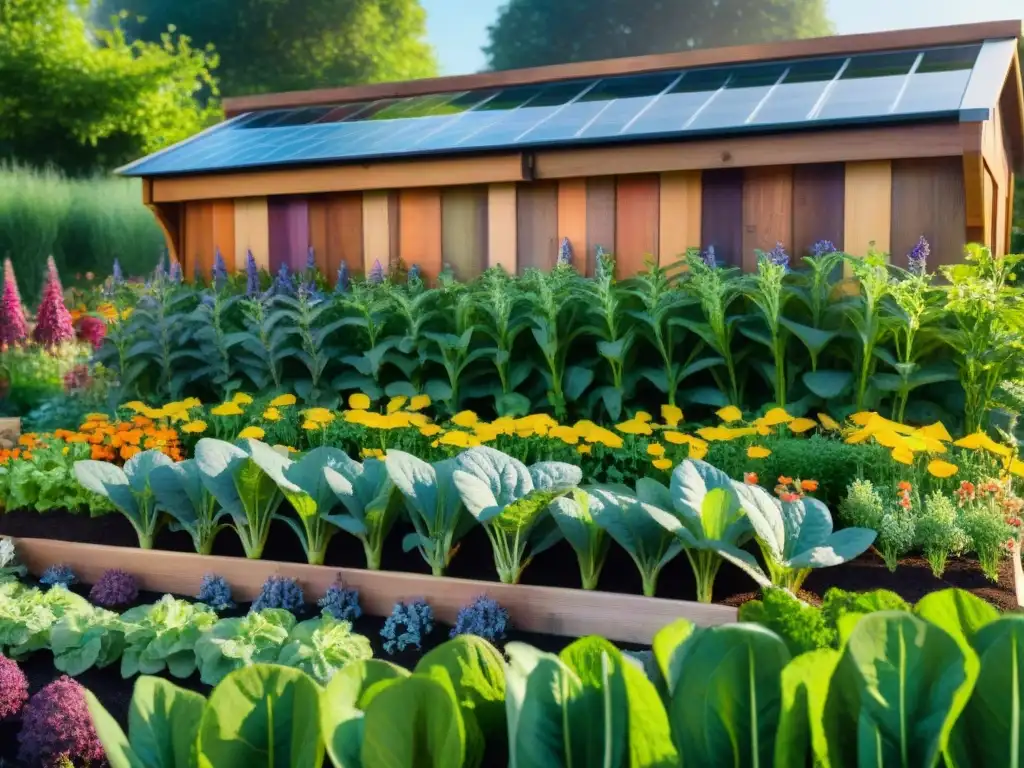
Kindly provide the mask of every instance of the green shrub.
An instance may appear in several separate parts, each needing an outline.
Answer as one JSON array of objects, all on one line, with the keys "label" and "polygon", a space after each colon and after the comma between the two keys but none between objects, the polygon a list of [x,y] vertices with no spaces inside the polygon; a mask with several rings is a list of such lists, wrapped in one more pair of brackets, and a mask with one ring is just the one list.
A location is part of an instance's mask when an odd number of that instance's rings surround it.
[{"label": "green shrub", "polygon": [[837,588],[827,590],[822,603],[821,612],[826,627],[835,632],[842,617],[851,613],[866,614],[878,611],[910,611],[911,607],[906,601],[894,592],[882,589],[860,593],[847,592]]},{"label": "green shrub", "polygon": [[950,497],[936,490],[925,498],[923,511],[916,523],[916,543],[923,551],[935,577],[942,578],[948,556],[962,554],[969,546],[968,537],[959,524],[957,508]]}]

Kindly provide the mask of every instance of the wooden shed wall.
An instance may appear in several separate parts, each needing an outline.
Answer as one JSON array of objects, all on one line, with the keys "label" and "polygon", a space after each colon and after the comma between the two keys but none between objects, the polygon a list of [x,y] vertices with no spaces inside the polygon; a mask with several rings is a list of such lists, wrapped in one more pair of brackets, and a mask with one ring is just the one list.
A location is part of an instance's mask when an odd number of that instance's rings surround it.
[{"label": "wooden shed wall", "polygon": [[[375,262],[418,264],[430,280],[448,263],[460,279],[470,279],[494,264],[519,274],[529,267],[548,268],[555,263],[561,238],[569,238],[576,267],[592,275],[598,247],[615,255],[620,277],[637,273],[649,260],[664,266],[675,262],[689,247],[714,247],[720,262],[752,270],[756,264],[755,249],[768,250],[780,242],[793,257],[803,256],[818,240],[828,240],[852,255],[865,255],[870,244],[904,267],[907,253],[922,235],[932,244],[932,267],[959,262],[968,235],[963,157],[769,166],[753,168],[655,173],[424,189],[185,202],[180,257],[189,276],[195,263],[208,275],[217,248],[241,269],[250,250],[260,267],[302,269],[311,246],[317,266],[332,279],[343,262],[353,273],[368,271]],[[987,242],[999,253],[1007,248],[1008,165],[991,181]]]}]

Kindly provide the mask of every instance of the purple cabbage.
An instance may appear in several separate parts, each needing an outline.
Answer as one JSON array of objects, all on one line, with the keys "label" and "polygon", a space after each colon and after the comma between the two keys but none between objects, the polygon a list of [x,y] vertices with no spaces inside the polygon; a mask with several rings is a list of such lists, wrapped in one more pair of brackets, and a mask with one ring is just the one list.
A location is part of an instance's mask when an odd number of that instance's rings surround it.
[{"label": "purple cabbage", "polygon": [[16,715],[21,711],[25,703],[29,699],[27,678],[16,662],[0,654],[0,720]]},{"label": "purple cabbage", "polygon": [[93,603],[106,608],[111,608],[129,605],[133,603],[138,599],[139,589],[137,580],[133,575],[121,569],[109,569],[103,573],[90,590],[89,598]]},{"label": "purple cabbage", "polygon": [[923,234],[908,255],[908,271],[913,274],[919,276],[924,275],[927,270],[927,263],[930,252],[930,245]]},{"label": "purple cabbage", "polygon": [[62,676],[33,695],[23,710],[21,731],[19,737],[20,747],[19,758],[27,764],[49,766],[57,764],[63,755],[69,763],[76,765],[100,765],[105,763],[105,752],[98,738],[89,713],[82,686],[67,676]]},{"label": "purple cabbage", "polygon": [[476,635],[492,643],[496,643],[505,638],[509,627],[509,616],[507,610],[501,607],[497,601],[484,595],[480,595],[469,604],[460,609],[454,626],[450,633],[450,637],[466,634]]}]

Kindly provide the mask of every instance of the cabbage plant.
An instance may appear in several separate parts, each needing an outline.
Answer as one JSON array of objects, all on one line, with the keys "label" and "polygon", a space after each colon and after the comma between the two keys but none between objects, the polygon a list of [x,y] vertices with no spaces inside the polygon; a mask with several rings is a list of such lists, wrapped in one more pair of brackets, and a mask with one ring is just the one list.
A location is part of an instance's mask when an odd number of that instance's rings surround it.
[{"label": "cabbage plant", "polygon": [[866,528],[846,528],[834,533],[832,517],[826,505],[814,498],[806,497],[793,501],[780,501],[760,486],[735,483],[742,507],[753,529],[768,569],[768,576],[756,565],[744,559],[732,561],[761,584],[766,578],[774,585],[797,593],[812,569],[839,565],[854,559],[868,549],[876,538],[876,532]]},{"label": "cabbage plant", "polygon": [[251,612],[243,617],[220,620],[195,642],[195,654],[202,683],[214,686],[234,670],[257,663],[276,663],[281,650],[296,622],[294,614],[282,608]]},{"label": "cabbage plant", "polygon": [[137,533],[140,548],[152,550],[156,536],[161,524],[161,514],[150,481],[150,475],[156,468],[173,464],[172,460],[159,450],[149,450],[138,453],[126,462],[123,469],[109,462],[90,460],[75,461],[74,470],[76,479],[87,490],[107,498],[129,521]]},{"label": "cabbage plant", "polygon": [[561,533],[546,511],[551,502],[568,492],[580,482],[582,473],[579,467],[559,462],[540,462],[529,467],[504,453],[488,447],[477,447],[465,451],[456,458],[457,466],[453,474],[454,483],[468,512],[483,526],[492,545],[496,567],[501,583],[518,583],[521,573],[533,557],[554,545],[561,537]]},{"label": "cabbage plant", "polygon": [[380,570],[383,543],[401,512],[402,499],[389,475],[384,462],[374,459],[368,459],[362,463],[349,459],[334,466],[326,466],[323,470],[327,484],[344,507],[347,514],[336,514],[329,517],[332,523],[358,538],[363,544],[368,569]]},{"label": "cabbage plant", "polygon": [[329,613],[320,617],[301,622],[292,629],[278,659],[279,664],[300,669],[321,684],[327,684],[339,670],[352,663],[372,658],[373,652],[369,639],[352,631],[351,622],[334,619]]},{"label": "cabbage plant", "polygon": [[386,468],[392,481],[404,497],[406,510],[415,530],[403,538],[403,548],[406,553],[416,548],[431,567],[433,575],[441,576],[455,554],[457,543],[473,524],[474,518],[465,511],[462,500],[453,480],[457,462],[452,458],[431,464],[403,451],[389,450],[385,459]]},{"label": "cabbage plant", "polygon": [[227,517],[227,512],[218,508],[217,500],[204,485],[201,472],[195,458],[159,466],[150,473],[150,486],[155,496],[158,507],[172,517],[171,529],[187,532],[192,539],[196,553],[206,555],[211,554],[215,538],[220,531],[228,526],[220,522]]}]

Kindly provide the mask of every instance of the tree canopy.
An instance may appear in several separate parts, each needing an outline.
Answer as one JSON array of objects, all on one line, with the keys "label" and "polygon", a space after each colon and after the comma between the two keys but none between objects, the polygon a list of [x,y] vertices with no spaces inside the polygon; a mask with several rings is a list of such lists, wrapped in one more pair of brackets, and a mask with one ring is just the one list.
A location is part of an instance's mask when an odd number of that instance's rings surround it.
[{"label": "tree canopy", "polygon": [[170,26],[200,44],[212,44],[221,59],[217,74],[222,94],[239,95],[421,78],[436,75],[437,65],[433,50],[425,40],[426,15],[418,0],[99,0],[95,16],[99,20],[123,8],[128,12],[122,25],[133,39],[156,41]]},{"label": "tree canopy", "polygon": [[490,67],[497,70],[687,50],[693,49],[821,36],[833,32],[824,0],[510,0],[501,9],[496,23],[489,28],[489,43],[485,48]]},{"label": "tree canopy", "polygon": [[210,70],[217,58],[208,51],[192,49],[187,39],[164,34],[153,43],[129,43],[116,25],[107,30],[91,30],[86,22],[87,0],[0,0],[0,157],[38,166],[54,165],[74,174],[106,169],[181,140],[217,119],[220,108],[193,98],[201,88],[212,89]]}]

